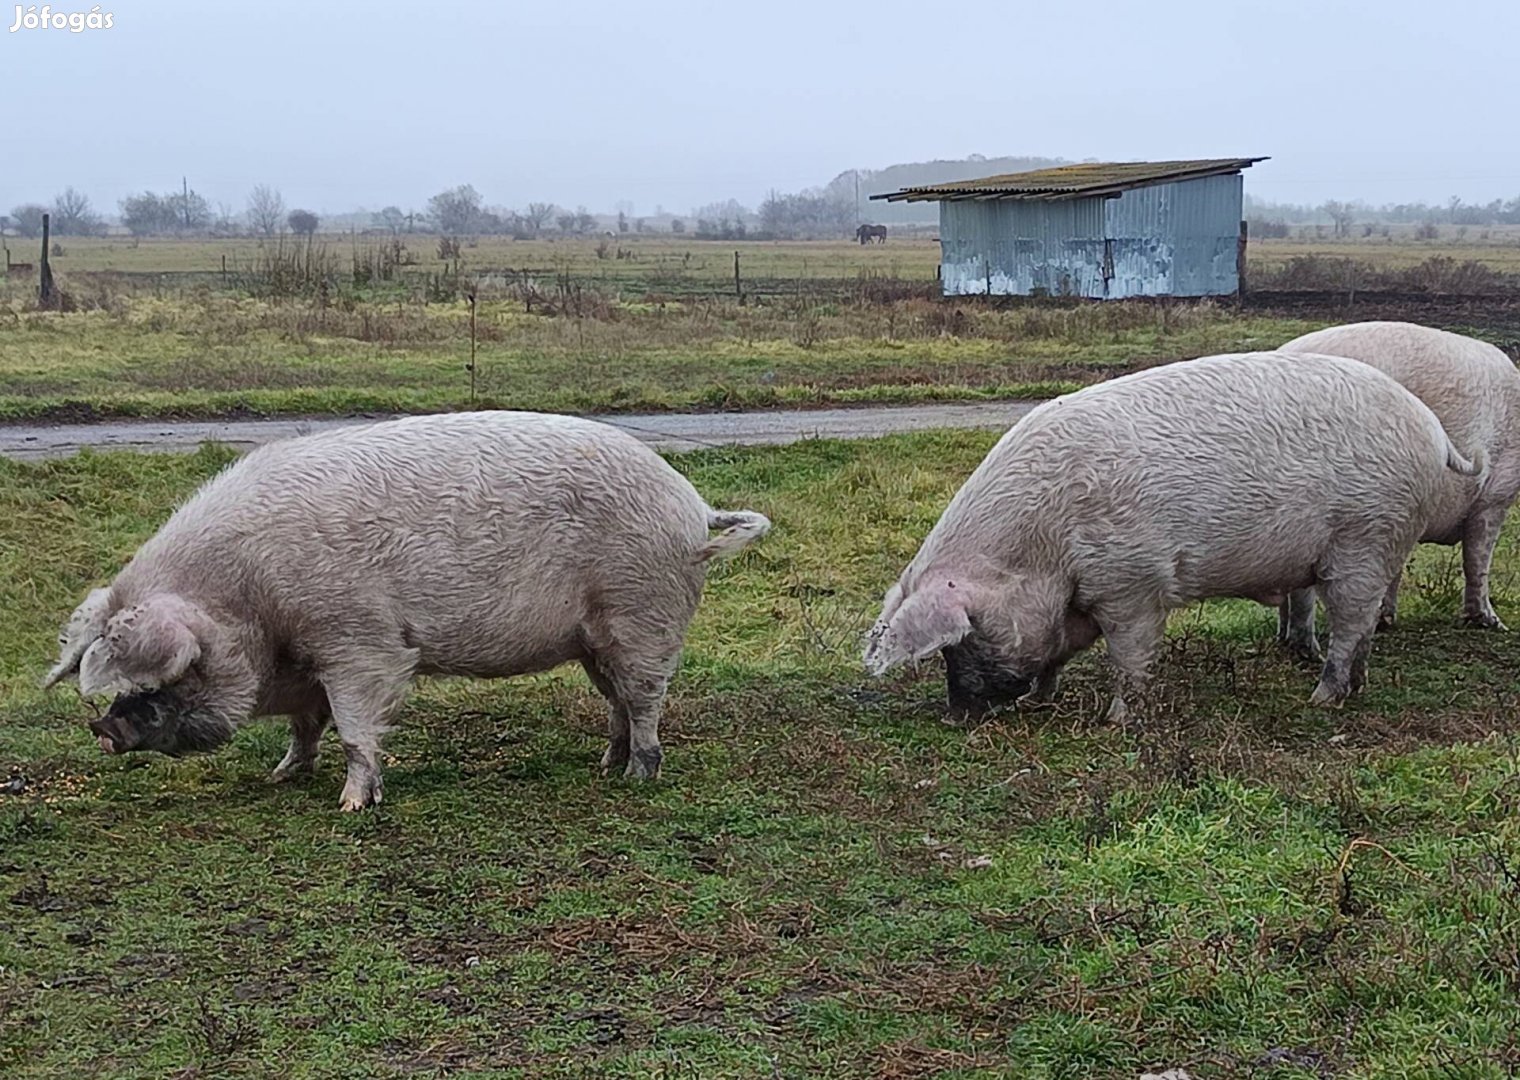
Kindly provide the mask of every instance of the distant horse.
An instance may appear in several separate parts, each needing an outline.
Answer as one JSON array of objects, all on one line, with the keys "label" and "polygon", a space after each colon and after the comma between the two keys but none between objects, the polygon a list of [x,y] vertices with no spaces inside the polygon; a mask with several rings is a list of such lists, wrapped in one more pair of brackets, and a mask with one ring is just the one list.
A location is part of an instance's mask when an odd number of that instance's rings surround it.
[{"label": "distant horse", "polygon": [[856,234],[859,244],[864,245],[872,242],[885,243],[887,235],[887,226],[878,224],[862,224],[857,229]]}]

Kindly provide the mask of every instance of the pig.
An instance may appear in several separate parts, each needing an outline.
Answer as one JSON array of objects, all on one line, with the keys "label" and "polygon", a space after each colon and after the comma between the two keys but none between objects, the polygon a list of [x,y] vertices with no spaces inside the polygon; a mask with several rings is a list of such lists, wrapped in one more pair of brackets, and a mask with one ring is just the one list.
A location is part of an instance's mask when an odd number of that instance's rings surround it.
[{"label": "pig", "polygon": [[[1462,621],[1474,628],[1505,629],[1489,597],[1489,568],[1507,511],[1520,493],[1520,373],[1502,350],[1473,338],[1406,322],[1366,322],[1332,327],[1296,338],[1281,347],[1282,351],[1333,355],[1357,360],[1386,373],[1418,397],[1434,412],[1461,453],[1485,457],[1488,468],[1482,479],[1448,474],[1437,508],[1420,540],[1426,543],[1462,546],[1465,587]],[[1294,591],[1279,609],[1279,639],[1294,653],[1314,663],[1322,659],[1314,628],[1314,590],[1310,588]],[[1388,628],[1395,620],[1400,575],[1393,576],[1381,605],[1379,625]]]},{"label": "pig", "polygon": [[1126,718],[1126,692],[1142,685],[1162,644],[1167,611],[1206,597],[1240,597],[1275,606],[1293,589],[1320,584],[1332,627],[1331,649],[1311,701],[1336,707],[1362,687],[1380,598],[1436,510],[1448,472],[1474,476],[1480,468],[1456,450],[1432,411],[1398,383],[1364,364],[1344,359],[1266,352],[1199,358],[1138,372],[1049,401],[1008,430],[957,493],[896,584],[890,588],[863,650],[866,668],[875,675],[941,651],[945,659],[951,717],[963,718],[1015,700],[1031,705],[1052,699],[1064,663],[1103,636],[1119,677],[1109,719]]},{"label": "pig", "polygon": [[291,741],[276,780],[311,771],[327,723],[335,726],[348,762],[340,808],[352,812],[381,802],[380,742],[418,674],[508,677],[578,661],[609,704],[608,745],[601,766],[639,779],[657,776],[663,758],[657,730],[661,707],[712,559],[735,554],[767,533],[771,523],[759,512],[713,510],[686,479],[649,448],[617,428],[573,417],[506,411],[413,417],[298,438],[258,448],[205,484],[143,545],[108,587],[92,590],[68,621],[47,686],[76,673],[83,696],[115,695],[108,711],[89,726],[106,754],[148,749],[171,755],[216,749],[254,715],[291,715]]}]

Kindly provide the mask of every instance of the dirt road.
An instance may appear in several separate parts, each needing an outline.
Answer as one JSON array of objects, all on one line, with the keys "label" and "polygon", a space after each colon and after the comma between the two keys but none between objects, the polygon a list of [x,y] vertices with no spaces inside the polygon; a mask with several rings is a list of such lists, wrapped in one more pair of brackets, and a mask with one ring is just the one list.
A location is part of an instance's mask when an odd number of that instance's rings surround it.
[{"label": "dirt road", "polygon": [[[1030,402],[985,403],[811,410],[785,410],[725,413],[608,415],[595,418],[621,428],[660,449],[687,450],[708,446],[782,444],[808,438],[869,438],[892,433],[937,428],[1005,429],[1035,406]],[[136,421],[51,425],[0,425],[0,455],[25,460],[72,455],[86,446],[106,450],[187,452],[210,440],[245,449],[271,441],[383,419],[372,417],[211,421]]]}]

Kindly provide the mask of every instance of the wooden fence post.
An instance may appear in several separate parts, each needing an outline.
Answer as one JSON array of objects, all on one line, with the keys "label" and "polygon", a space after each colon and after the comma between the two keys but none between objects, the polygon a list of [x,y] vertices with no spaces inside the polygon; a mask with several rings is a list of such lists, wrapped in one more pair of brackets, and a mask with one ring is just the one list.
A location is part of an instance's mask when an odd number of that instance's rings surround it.
[{"label": "wooden fence post", "polygon": [[477,394],[477,293],[473,289],[467,294],[470,306],[470,361],[468,368],[470,375],[470,398],[472,405],[476,402]]},{"label": "wooden fence post", "polygon": [[1240,223],[1237,247],[1237,300],[1241,301],[1245,299],[1247,288],[1247,271],[1246,258],[1248,235],[1248,222],[1243,219]]},{"label": "wooden fence post", "polygon": [[50,214],[44,213],[42,217],[42,240],[39,293],[39,305],[44,308],[52,307],[55,297],[54,283],[49,261],[50,251]]}]

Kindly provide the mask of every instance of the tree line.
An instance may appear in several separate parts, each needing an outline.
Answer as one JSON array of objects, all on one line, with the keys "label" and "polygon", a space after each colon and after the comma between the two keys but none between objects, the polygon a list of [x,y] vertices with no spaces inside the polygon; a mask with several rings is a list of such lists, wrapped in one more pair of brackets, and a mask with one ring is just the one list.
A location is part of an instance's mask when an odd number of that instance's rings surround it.
[{"label": "tree line", "polygon": [[[423,210],[404,210],[393,204],[373,213],[359,227],[395,233],[422,232],[456,236],[507,235],[523,240],[548,235],[580,236],[603,230],[625,233],[669,232],[704,239],[817,239],[849,236],[857,225],[855,204],[834,190],[818,189],[792,193],[771,192],[756,210],[730,199],[697,208],[688,218],[657,211],[653,218],[635,217],[626,203],[611,217],[594,215],[583,206],[571,211],[551,202],[531,202],[519,210],[490,207],[473,185],[465,184],[432,195]],[[241,213],[224,203],[215,205],[187,184],[178,191],[142,191],[119,200],[117,221],[134,236],[274,236],[285,232],[309,237],[322,223],[313,211],[287,208],[279,189],[262,183],[253,188]],[[49,204],[25,203],[0,216],[0,231],[25,237],[41,235],[43,214],[51,214],[51,231],[60,236],[104,235],[108,222],[84,194],[69,186]],[[340,228],[355,225],[351,215]]]},{"label": "tree line", "polygon": [[1520,196],[1506,200],[1495,199],[1485,203],[1470,203],[1454,195],[1444,204],[1421,202],[1373,205],[1359,200],[1331,200],[1318,204],[1298,204],[1270,202],[1246,194],[1244,209],[1252,224],[1253,235],[1286,235],[1288,225],[1329,225],[1337,236],[1350,236],[1357,227],[1399,224],[1473,226],[1520,224]]},{"label": "tree line", "polygon": [[[258,185],[250,195],[245,213],[239,217],[225,203],[213,208],[206,198],[186,185],[179,191],[158,193],[147,191],[125,197],[118,203],[120,224],[135,236],[190,235],[232,236],[247,233],[270,235],[285,231],[308,237],[316,232],[321,222],[315,213],[302,209],[286,210],[279,192],[265,185]],[[50,215],[49,228],[57,236],[103,236],[109,228],[104,216],[95,210],[89,198],[70,186],[56,196],[51,204],[25,203],[0,216],[0,231],[25,237],[41,236],[44,215]]]}]

